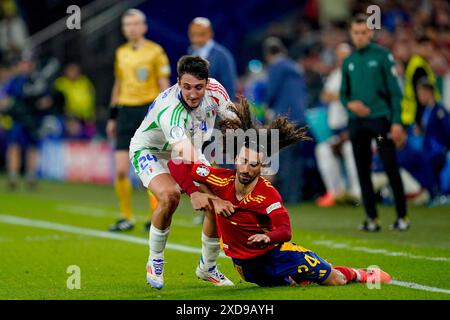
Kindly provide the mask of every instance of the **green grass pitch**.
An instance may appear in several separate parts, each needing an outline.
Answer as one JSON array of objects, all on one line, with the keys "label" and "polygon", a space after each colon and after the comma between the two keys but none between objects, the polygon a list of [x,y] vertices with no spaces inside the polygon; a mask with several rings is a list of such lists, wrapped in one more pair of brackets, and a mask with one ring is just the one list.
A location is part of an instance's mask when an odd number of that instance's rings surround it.
[{"label": "green grass pitch", "polygon": [[[293,229],[293,242],[310,249],[333,264],[360,267],[378,265],[393,276],[395,284],[383,284],[379,289],[370,289],[362,284],[354,284],[342,287],[329,287],[314,285],[299,287],[262,288],[241,281],[228,258],[219,258],[219,267],[237,286],[224,288],[217,287],[196,278],[195,271],[201,245],[201,227],[192,223],[194,213],[185,197],[174,216],[169,242],[173,246],[166,251],[165,287],[159,291],[147,286],[145,278],[145,266],[148,254],[147,235],[142,229],[147,213],[148,204],[145,192],[136,189],[133,195],[133,205],[137,222],[136,230],[111,238],[111,233],[101,233],[119,216],[113,187],[51,182],[41,182],[36,191],[27,191],[24,187],[15,192],[6,192],[4,177],[0,179],[0,299],[167,299],[176,300],[199,299],[241,300],[250,299],[298,300],[317,299],[450,299],[450,208],[420,208],[410,207],[412,230],[402,233],[387,230],[395,217],[393,208],[379,206],[383,231],[369,234],[357,231],[356,227],[363,219],[363,208],[341,207],[321,209],[310,203],[289,207]],[[67,273],[67,268],[72,265],[80,267],[80,289],[68,289],[67,281],[71,274]]]}]

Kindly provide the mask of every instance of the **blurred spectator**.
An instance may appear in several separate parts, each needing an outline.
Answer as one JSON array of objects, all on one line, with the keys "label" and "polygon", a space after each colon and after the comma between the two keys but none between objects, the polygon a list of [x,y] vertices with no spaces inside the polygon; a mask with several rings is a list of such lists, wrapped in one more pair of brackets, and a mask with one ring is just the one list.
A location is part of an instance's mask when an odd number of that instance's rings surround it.
[{"label": "blurred spectator", "polygon": [[36,62],[29,53],[24,53],[17,65],[17,75],[13,77],[6,87],[6,93],[11,99],[11,103],[7,112],[12,117],[13,121],[12,127],[9,131],[7,155],[8,185],[10,189],[14,190],[17,186],[19,174],[22,166],[22,151],[25,151],[26,167],[26,178],[29,187],[34,187],[36,183],[37,148],[40,137],[40,130],[44,117],[55,113],[53,99],[49,84],[50,69],[45,67],[38,71],[36,67]]},{"label": "blurred spectator", "polygon": [[408,24],[410,21],[410,15],[403,9],[401,4],[397,1],[383,1],[381,4],[382,22],[381,20],[383,26],[387,32],[391,33],[395,31],[398,26]]},{"label": "blurred spectator", "polygon": [[319,10],[319,21],[322,26],[324,26],[328,23],[332,22],[336,22],[347,21],[350,17],[351,12],[349,11],[351,2],[350,0],[318,0]]},{"label": "blurred spectator", "polygon": [[[435,75],[428,62],[432,58],[434,50],[436,49],[430,38],[423,36],[418,39],[414,49],[414,53],[409,60],[405,70],[405,73],[402,104],[402,122],[407,125],[411,125],[415,123],[421,126],[420,121],[424,107],[418,99],[417,92],[417,83],[423,78],[427,79],[434,86],[436,86],[437,80]],[[440,100],[440,94],[436,89],[435,94],[437,100]]]},{"label": "blurred spectator", "polygon": [[3,56],[4,61],[10,61],[23,50],[25,49],[27,43],[28,33],[27,28],[23,20],[18,14],[15,1],[11,0],[0,0],[0,57]]},{"label": "blurred spectator", "polygon": [[[286,49],[280,39],[272,37],[265,39],[263,46],[263,53],[267,63],[267,83],[266,102],[270,110],[277,115],[284,115],[302,127],[305,123],[305,103],[306,91],[304,77],[296,63],[286,55]],[[303,181],[302,175],[303,171],[304,161],[301,156],[302,144],[297,144],[287,148],[279,154],[280,168],[289,168],[289,170],[279,170],[275,183],[280,191],[281,195],[286,203],[297,203],[302,199]]]},{"label": "blurred spectator", "polygon": [[298,60],[302,70],[303,77],[305,82],[306,92],[306,108],[313,108],[318,106],[320,102],[320,94],[323,88],[323,79],[322,75],[325,68],[327,67],[322,63],[320,55],[320,48],[318,44],[314,46],[306,49]]},{"label": "blurred spectator", "polygon": [[[360,199],[360,191],[358,178],[351,144],[348,137],[348,116],[346,111],[339,99],[339,94],[342,76],[341,65],[343,61],[351,52],[350,45],[343,43],[336,48],[336,64],[335,68],[329,76],[326,82],[321,95],[322,100],[328,104],[328,125],[333,133],[332,137],[316,146],[316,159],[321,176],[326,188],[326,193],[315,201],[319,206],[324,207],[333,206],[337,200],[345,201],[349,195],[354,201]],[[341,160],[343,160],[345,168],[345,177],[342,173],[341,166]]]},{"label": "blurred spectator", "polygon": [[[420,180],[415,177],[411,172],[402,167],[400,169],[400,174],[406,197],[407,203],[418,206],[427,205],[431,199],[428,189],[423,185],[422,185]],[[389,180],[387,175],[382,166],[381,161],[377,154],[374,158],[373,170],[371,178],[375,193],[380,195],[382,202],[387,205],[391,205],[393,202],[393,197],[391,189],[389,185]],[[408,151],[402,154],[406,154],[410,157],[412,156],[417,166],[418,167],[426,165],[426,164],[420,156],[412,150],[408,148],[404,148]],[[401,158],[399,155],[399,161],[401,166]],[[418,170],[412,169],[414,174]]]},{"label": "blurred spectator", "polygon": [[249,64],[247,73],[242,80],[244,88],[243,89],[244,95],[248,100],[250,104],[250,109],[251,113],[254,118],[254,122],[260,124],[264,124],[266,120],[265,100],[267,83],[267,75],[263,68],[262,62],[258,60],[253,60],[249,62]]},{"label": "blurred spectator", "polygon": [[433,178],[432,190],[434,195],[440,192],[439,188],[440,184],[439,177],[441,171],[445,164],[447,157],[447,153],[450,149],[450,115],[443,106],[443,105],[436,101],[435,94],[435,88],[432,83],[426,79],[422,79],[418,84],[417,92],[419,101],[425,107],[420,120],[423,139],[423,153],[427,159],[427,165],[432,168],[432,180]]},{"label": "blurred spectator", "polygon": [[81,72],[80,66],[75,63],[69,63],[64,70],[64,75],[56,79],[54,83],[55,90],[61,92],[64,97],[64,110],[66,131],[67,137],[77,139],[91,139],[95,133],[95,90],[90,80],[84,75]]},{"label": "blurred spectator", "polygon": [[[450,124],[448,119],[448,114],[442,105],[436,102],[436,91],[435,87],[426,76],[418,78],[416,90],[417,103],[423,107],[422,115],[411,127],[409,131],[408,139],[405,144],[397,151],[397,155],[401,168],[400,172],[408,201],[418,204],[426,203],[429,199],[432,205],[437,204],[441,201],[442,197],[440,197],[442,181],[439,181],[444,165],[445,165],[450,133],[448,127]],[[397,58],[402,61],[406,60],[408,48],[403,45],[404,41],[396,44],[394,53]],[[387,182],[386,175],[377,171],[373,175],[375,189],[385,187]],[[432,55],[428,52],[432,59],[438,55],[435,49]],[[390,197],[390,192],[386,187],[384,193]]]},{"label": "blurred spectator", "polygon": [[231,99],[234,99],[236,92],[236,87],[237,75],[236,64],[232,55],[228,49],[218,43],[213,39],[214,35],[213,29],[209,19],[202,17],[197,17],[190,23],[188,33],[191,45],[188,50],[188,54],[199,56],[209,61],[210,77],[216,79],[223,85]]},{"label": "blurred spectator", "polygon": [[6,130],[10,129],[12,125],[12,118],[5,113],[9,107],[11,103],[10,99],[7,94],[6,91],[7,84],[11,76],[11,72],[9,66],[0,62],[0,170],[4,168],[5,162],[5,157],[7,146],[7,141]]}]

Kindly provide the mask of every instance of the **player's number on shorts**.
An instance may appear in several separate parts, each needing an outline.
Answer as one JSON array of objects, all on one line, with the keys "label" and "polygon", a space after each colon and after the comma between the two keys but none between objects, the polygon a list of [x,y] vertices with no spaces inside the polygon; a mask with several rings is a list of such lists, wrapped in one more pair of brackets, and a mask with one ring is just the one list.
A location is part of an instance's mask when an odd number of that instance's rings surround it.
[{"label": "player's number on shorts", "polygon": [[144,155],[139,158],[138,161],[141,171],[143,171],[149,166],[149,162],[152,161],[158,162],[156,161],[158,161],[156,157],[156,156],[148,154],[146,155]]}]

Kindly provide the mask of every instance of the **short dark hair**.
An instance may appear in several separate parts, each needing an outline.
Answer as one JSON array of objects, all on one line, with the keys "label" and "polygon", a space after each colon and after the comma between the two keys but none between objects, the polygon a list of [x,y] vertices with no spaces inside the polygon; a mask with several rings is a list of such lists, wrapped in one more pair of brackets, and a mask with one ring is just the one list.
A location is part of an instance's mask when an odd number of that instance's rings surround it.
[{"label": "short dark hair", "polygon": [[185,55],[179,59],[177,65],[177,69],[178,77],[181,78],[185,74],[189,74],[201,80],[209,78],[209,65],[208,61],[202,58],[197,56],[193,56]]},{"label": "short dark hair", "polygon": [[418,81],[417,85],[417,88],[423,88],[429,90],[429,91],[434,92],[435,88],[433,84],[425,77],[423,77]]},{"label": "short dark hair", "polygon": [[416,40],[417,43],[420,44],[430,43],[434,45],[434,42],[433,41],[429,36],[425,35],[421,35],[417,37]]},{"label": "short dark hair", "polygon": [[263,45],[263,53],[265,56],[270,55],[274,55],[287,52],[286,48],[280,38],[274,37],[270,37],[266,39],[265,38]]},{"label": "short dark hair", "polygon": [[358,13],[352,18],[351,23],[352,24],[354,24],[367,23],[368,17],[366,14],[362,13]]}]

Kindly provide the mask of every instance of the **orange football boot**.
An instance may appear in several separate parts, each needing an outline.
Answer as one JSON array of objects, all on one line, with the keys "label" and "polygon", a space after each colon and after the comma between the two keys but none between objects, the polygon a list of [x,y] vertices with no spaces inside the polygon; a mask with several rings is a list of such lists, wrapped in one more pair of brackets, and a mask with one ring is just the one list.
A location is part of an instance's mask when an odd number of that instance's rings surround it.
[{"label": "orange football boot", "polygon": [[356,281],[358,282],[367,283],[374,283],[378,282],[389,283],[392,279],[390,275],[382,270],[378,268],[374,268],[372,269],[354,269],[358,276]]}]

